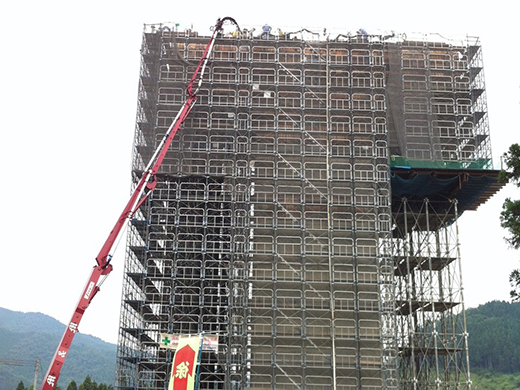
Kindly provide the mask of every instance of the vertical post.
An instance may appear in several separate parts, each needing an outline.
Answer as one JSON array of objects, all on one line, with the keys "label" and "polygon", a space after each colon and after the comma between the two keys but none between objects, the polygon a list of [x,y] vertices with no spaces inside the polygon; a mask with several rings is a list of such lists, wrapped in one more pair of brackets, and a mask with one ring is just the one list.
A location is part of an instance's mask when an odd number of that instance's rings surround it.
[{"label": "vertical post", "polygon": [[413,227],[409,231],[408,220],[408,202],[407,198],[403,198],[404,233],[405,237],[404,248],[403,248],[406,265],[406,295],[409,311],[406,316],[407,318],[407,327],[405,336],[407,336],[410,350],[409,362],[410,376],[406,379],[412,382],[414,390],[416,390],[418,385],[415,349],[415,323],[413,320],[413,301],[415,290],[413,287],[412,269],[410,265],[410,261],[413,255],[412,242]]},{"label": "vertical post", "polygon": [[33,390],[36,390],[38,374],[39,362],[39,357],[37,357],[35,364],[35,372],[33,384]]},{"label": "vertical post", "polygon": [[199,355],[198,353],[197,365],[195,381],[194,386],[194,390],[196,390],[198,389],[199,377],[200,373],[201,359],[204,341],[204,332],[198,335],[201,339],[200,342]]},{"label": "vertical post", "polygon": [[464,350],[465,360],[467,375],[466,380],[467,388],[471,389],[470,363],[469,360],[469,351],[468,338],[467,325],[465,313],[465,307],[463,282],[461,258],[459,236],[458,215],[458,203],[457,199],[451,200],[454,204],[454,210],[455,222],[454,220],[456,235],[455,239],[456,241],[456,251],[457,261],[459,266],[460,284],[460,291],[462,310],[463,327],[464,347],[463,345]]},{"label": "vertical post", "polygon": [[328,230],[328,238],[329,242],[328,255],[329,279],[330,304],[331,310],[331,323],[332,327],[331,334],[332,366],[333,386],[333,390],[336,390],[337,386],[337,382],[336,339],[335,321],[334,278],[334,272],[332,255],[333,251],[333,239],[332,210],[331,205],[333,200],[331,183],[332,183],[331,167],[330,162],[331,145],[330,110],[330,92],[329,87],[330,81],[329,58],[329,42],[327,38],[326,49],[326,95],[326,123],[327,135],[326,140],[327,144],[326,151],[326,167],[327,189],[327,208]]},{"label": "vertical post", "polygon": [[[426,255],[428,256],[429,267],[429,300],[432,307],[432,326],[434,342],[435,373],[437,386],[439,386],[440,382],[439,351],[438,350],[438,335],[437,326],[439,326],[436,317],[434,289],[434,274],[432,267],[430,242],[432,234],[430,228],[430,217],[429,210],[430,206],[428,197],[425,200],[426,230],[427,240],[426,238],[427,251]],[[436,245],[435,252],[435,257],[442,260],[442,253],[439,247],[439,236],[438,227],[435,236],[435,241]],[[439,281],[439,291],[440,301],[443,302],[442,283],[440,271],[438,275]]]}]

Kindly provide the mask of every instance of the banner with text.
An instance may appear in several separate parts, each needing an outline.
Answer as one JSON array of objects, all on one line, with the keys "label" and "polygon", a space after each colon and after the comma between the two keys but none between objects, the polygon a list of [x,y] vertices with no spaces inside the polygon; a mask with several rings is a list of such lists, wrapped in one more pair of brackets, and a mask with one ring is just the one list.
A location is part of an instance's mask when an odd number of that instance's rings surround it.
[{"label": "banner with text", "polygon": [[[160,348],[172,349],[176,350],[178,347],[179,339],[189,337],[185,335],[175,334],[170,334],[160,333]],[[203,345],[202,350],[207,351],[211,351],[218,352],[218,335],[203,335]]]},{"label": "banner with text", "polygon": [[198,360],[198,356],[202,340],[200,335],[194,336],[184,336],[179,339],[173,361],[168,390],[194,390],[196,373],[196,368]]}]

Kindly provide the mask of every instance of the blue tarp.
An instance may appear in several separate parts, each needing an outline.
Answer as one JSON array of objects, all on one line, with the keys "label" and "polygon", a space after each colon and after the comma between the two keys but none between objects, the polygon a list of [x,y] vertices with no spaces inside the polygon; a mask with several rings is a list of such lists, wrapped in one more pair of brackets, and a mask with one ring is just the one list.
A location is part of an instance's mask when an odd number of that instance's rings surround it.
[{"label": "blue tarp", "polygon": [[392,173],[391,178],[391,184],[393,197],[417,199],[432,198],[444,199],[453,198],[457,199],[460,213],[469,208],[478,201],[481,197],[491,186],[497,182],[497,177],[481,176],[474,176],[468,175],[461,189],[459,189],[460,176],[456,175],[450,178],[445,178],[441,179],[434,176],[429,173],[419,174],[411,178],[406,179],[401,177],[396,173]]},{"label": "blue tarp", "polygon": [[394,196],[401,197],[407,197],[411,196],[423,198],[445,191],[449,188],[453,188],[454,184],[458,182],[458,176],[448,179],[439,179],[432,176],[430,174],[418,175],[410,179],[405,179],[400,177],[396,174],[392,174],[391,180],[392,192]]}]

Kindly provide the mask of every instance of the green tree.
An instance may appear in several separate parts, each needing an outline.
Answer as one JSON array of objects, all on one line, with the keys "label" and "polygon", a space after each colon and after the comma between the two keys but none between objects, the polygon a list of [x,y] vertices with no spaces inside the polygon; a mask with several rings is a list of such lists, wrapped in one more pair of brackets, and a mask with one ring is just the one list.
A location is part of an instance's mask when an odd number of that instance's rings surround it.
[{"label": "green tree", "polygon": [[68,384],[67,389],[68,390],[78,390],[78,388],[76,382],[73,380]]},{"label": "green tree", "polygon": [[[501,226],[508,231],[509,235],[505,239],[513,249],[520,249],[520,200],[512,200],[508,197],[503,204],[500,216]],[[500,172],[500,181],[509,181],[520,187],[520,144],[513,144],[505,154],[504,152],[503,159],[506,169]],[[509,279],[512,289],[510,294],[513,301],[520,301],[520,269],[515,269],[510,274]]]},{"label": "green tree", "polygon": [[98,386],[96,382],[91,379],[89,375],[87,375],[87,376],[82,384],[80,384],[79,389],[80,390],[98,390]]},{"label": "green tree", "polygon": [[25,386],[23,382],[24,381],[20,381],[16,388],[16,390],[25,390]]},{"label": "green tree", "polygon": [[469,351],[470,367],[497,372],[510,374],[519,373],[518,368],[520,365],[520,349],[513,347],[510,348],[505,346],[515,346],[520,345],[520,303],[511,303],[503,301],[492,301],[473,309],[468,309],[466,313],[467,327],[469,334]]}]

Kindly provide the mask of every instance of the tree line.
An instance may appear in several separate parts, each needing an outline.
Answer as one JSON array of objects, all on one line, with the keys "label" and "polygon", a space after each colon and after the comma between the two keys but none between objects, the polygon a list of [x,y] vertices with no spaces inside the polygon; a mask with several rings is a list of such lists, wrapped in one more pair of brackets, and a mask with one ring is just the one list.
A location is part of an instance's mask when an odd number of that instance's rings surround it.
[{"label": "tree line", "polygon": [[[501,226],[508,231],[509,235],[505,239],[509,246],[517,250],[520,249],[520,199],[513,200],[509,197],[503,202],[502,211],[500,215]],[[515,143],[509,149],[502,157],[505,165],[505,169],[501,171],[499,178],[501,182],[510,182],[520,188],[520,145]],[[515,269],[510,274],[509,281],[512,288],[510,294],[513,301],[520,301],[520,269]]]},{"label": "tree line", "polygon": [[482,369],[507,374],[520,373],[520,337],[520,303],[510,303],[503,301],[493,301],[472,309],[468,309],[466,313],[467,327],[469,334],[469,356],[471,369]]},{"label": "tree line", "polygon": [[[67,386],[65,390],[114,390],[112,385],[107,385],[103,383],[98,383],[90,378],[88,374],[84,381],[78,386],[75,380],[72,380]],[[23,381],[20,381],[15,390],[34,390],[32,385],[29,387],[25,387]],[[64,390],[63,388],[58,385],[54,390]]]}]

